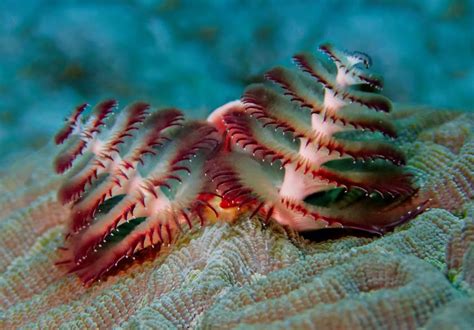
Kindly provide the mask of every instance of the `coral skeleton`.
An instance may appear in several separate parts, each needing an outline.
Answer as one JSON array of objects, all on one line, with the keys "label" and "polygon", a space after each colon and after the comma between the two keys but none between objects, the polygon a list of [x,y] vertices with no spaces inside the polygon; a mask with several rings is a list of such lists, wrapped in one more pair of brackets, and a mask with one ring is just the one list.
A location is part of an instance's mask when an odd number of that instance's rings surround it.
[{"label": "coral skeleton", "polygon": [[70,205],[71,212],[59,263],[89,285],[122,261],[149,247],[156,248],[173,243],[184,226],[203,225],[211,213],[216,218],[230,209],[234,215],[247,211],[249,218],[257,215],[268,221],[272,219],[297,231],[334,227],[354,228],[376,233],[382,233],[422,212],[427,204],[418,194],[412,182],[412,176],[404,169],[405,159],[403,152],[395,146],[396,131],[388,115],[392,107],[390,100],[380,94],[382,79],[370,71],[371,59],[363,53],[340,51],[327,44],[320,46],[318,55],[300,54],[293,58],[301,71],[278,67],[265,74],[270,83],[249,85],[240,101],[233,101],[215,110],[206,121],[185,121],[182,113],[176,108],[150,112],[148,103],[136,102],[117,112],[117,103],[111,99],[100,103],[89,112],[86,104],[78,106],[55,137],[55,143],[65,145],[54,162],[56,172],[66,174],[58,193],[59,202]]}]

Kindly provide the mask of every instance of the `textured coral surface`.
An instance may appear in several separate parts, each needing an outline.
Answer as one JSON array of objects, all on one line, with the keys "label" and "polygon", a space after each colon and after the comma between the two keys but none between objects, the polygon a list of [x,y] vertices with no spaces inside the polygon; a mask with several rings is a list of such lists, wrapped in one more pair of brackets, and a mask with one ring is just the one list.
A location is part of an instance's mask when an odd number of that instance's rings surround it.
[{"label": "textured coral surface", "polygon": [[65,223],[70,211],[55,200],[59,182],[49,167],[54,150],[46,149],[25,161],[21,159],[0,175],[0,328],[56,328],[60,326],[80,328],[112,327],[133,328],[279,328],[349,328],[356,329],[379,328],[445,328],[456,325],[460,328],[468,328],[474,318],[473,304],[474,264],[474,229],[472,199],[474,195],[474,156],[473,115],[453,112],[431,112],[427,109],[396,107],[393,116],[402,141],[400,146],[408,155],[407,167],[415,173],[418,184],[431,193],[432,201],[431,209],[382,237],[341,235],[323,231],[305,238],[274,223],[266,227],[257,219],[249,220],[244,217],[233,224],[219,223],[202,229],[195,228],[182,235],[177,244],[161,250],[159,256],[143,255],[141,263],[136,263],[87,288],[83,286],[77,276],[67,275],[52,265],[58,258],[56,248],[62,244]]}]

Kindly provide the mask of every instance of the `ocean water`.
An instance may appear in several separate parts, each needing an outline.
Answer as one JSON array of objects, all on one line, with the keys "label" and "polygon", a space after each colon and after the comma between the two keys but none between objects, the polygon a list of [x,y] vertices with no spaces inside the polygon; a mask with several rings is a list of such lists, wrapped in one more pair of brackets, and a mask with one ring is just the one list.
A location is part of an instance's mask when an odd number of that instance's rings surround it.
[{"label": "ocean water", "polygon": [[14,153],[33,152],[46,145],[74,105],[84,102],[94,103],[108,97],[115,97],[122,105],[134,100],[145,100],[157,107],[173,105],[180,108],[193,118],[203,118],[222,103],[239,98],[245,85],[258,80],[263,72],[277,64],[290,64],[291,55],[301,50],[314,51],[320,42],[329,41],[342,48],[364,51],[372,56],[375,70],[385,77],[385,93],[396,102],[423,104],[438,108],[459,109],[474,109],[474,1],[470,0],[339,0],[301,1],[225,0],[190,1],[176,0],[155,1],[149,0],[85,1],[25,0],[21,1],[3,0],[0,4],[0,162],[7,162]]}]

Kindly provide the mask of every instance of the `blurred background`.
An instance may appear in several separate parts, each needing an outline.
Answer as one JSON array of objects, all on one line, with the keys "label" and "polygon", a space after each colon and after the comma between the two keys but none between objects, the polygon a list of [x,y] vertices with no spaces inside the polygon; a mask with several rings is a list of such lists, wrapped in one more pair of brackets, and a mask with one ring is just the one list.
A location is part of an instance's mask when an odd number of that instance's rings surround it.
[{"label": "blurred background", "polygon": [[33,152],[47,144],[73,106],[82,102],[94,103],[108,97],[114,97],[123,105],[134,100],[145,100],[157,107],[173,105],[180,108],[194,118],[204,117],[219,105],[239,97],[246,85],[259,79],[262,73],[277,64],[291,64],[290,57],[299,50],[314,51],[320,42],[329,41],[344,49],[363,51],[372,57],[375,70],[385,77],[385,93],[397,102],[425,104],[440,108],[461,109],[474,109],[474,0],[274,0],[187,0],[121,0],[117,1],[59,0],[1,0],[0,5],[0,162],[6,162],[14,152]]}]

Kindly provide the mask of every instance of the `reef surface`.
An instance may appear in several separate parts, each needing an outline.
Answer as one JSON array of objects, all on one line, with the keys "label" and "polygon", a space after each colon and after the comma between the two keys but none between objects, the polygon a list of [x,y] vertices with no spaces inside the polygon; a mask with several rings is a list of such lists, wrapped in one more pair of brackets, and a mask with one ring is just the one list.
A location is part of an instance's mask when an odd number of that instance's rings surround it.
[{"label": "reef surface", "polygon": [[467,329],[474,319],[474,203],[474,113],[434,111],[426,108],[397,106],[393,114],[400,137],[400,146],[408,154],[408,167],[415,174],[418,185],[431,192],[432,202],[431,209],[382,237],[357,235],[335,231],[322,231],[303,237],[274,223],[265,227],[259,219],[238,219],[234,224],[218,223],[186,232],[177,243],[155,254],[151,251],[139,262],[126,267],[89,287],[84,287],[75,275],[66,275],[52,264],[58,259],[56,248],[62,244],[64,227],[69,210],[55,199],[60,178],[52,174],[50,163],[55,150],[48,147],[26,159],[19,159],[0,174],[0,328],[99,328],[236,328],[240,327],[261,329],[316,328],[320,329],[419,328],[435,329],[456,326]]}]

